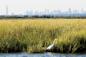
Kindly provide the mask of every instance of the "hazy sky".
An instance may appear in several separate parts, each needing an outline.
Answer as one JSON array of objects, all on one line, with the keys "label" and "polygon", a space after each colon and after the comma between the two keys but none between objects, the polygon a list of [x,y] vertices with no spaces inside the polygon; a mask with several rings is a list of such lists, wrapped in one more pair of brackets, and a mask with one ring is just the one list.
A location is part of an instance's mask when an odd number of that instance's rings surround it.
[{"label": "hazy sky", "polygon": [[6,11],[6,6],[8,6],[10,12],[19,12],[17,13],[22,12],[24,12],[28,9],[32,9],[35,10],[33,9],[38,10],[48,9],[52,10],[56,9],[63,10],[67,10],[69,8],[81,10],[83,8],[85,11],[86,9],[86,0],[0,0],[0,13],[5,13]]}]

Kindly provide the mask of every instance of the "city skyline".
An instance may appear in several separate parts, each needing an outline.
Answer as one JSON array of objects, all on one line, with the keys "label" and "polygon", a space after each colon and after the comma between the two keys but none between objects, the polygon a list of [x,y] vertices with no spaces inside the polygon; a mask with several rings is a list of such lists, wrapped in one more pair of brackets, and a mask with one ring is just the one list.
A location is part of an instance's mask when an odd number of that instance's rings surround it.
[{"label": "city skyline", "polygon": [[[35,10],[31,9],[26,9],[25,11],[21,11],[20,14],[16,13],[17,12],[12,12],[10,11],[8,6],[6,6],[5,9],[4,14],[2,14],[4,13],[0,11],[0,15],[39,15],[43,14],[41,15],[47,15],[45,14],[49,15],[50,13],[50,15],[55,14],[53,15],[58,14],[77,14],[75,13],[81,14],[85,13],[86,15],[86,9],[85,11],[82,7],[80,10],[76,9],[68,8],[68,9],[64,11],[57,9],[53,10],[47,9],[38,10],[40,11],[33,9]],[[23,12],[23,13],[22,14],[22,12]]]},{"label": "city skyline", "polygon": [[86,2],[85,0],[0,0],[0,14],[26,14],[26,12],[31,11],[35,12],[35,11],[39,12],[40,11],[44,12],[45,11],[49,11],[47,10],[51,11],[58,10],[62,11],[62,12],[70,10],[68,9],[71,8],[71,10],[75,10],[80,11],[80,12],[84,10],[85,12],[86,10],[86,6],[85,8]]}]

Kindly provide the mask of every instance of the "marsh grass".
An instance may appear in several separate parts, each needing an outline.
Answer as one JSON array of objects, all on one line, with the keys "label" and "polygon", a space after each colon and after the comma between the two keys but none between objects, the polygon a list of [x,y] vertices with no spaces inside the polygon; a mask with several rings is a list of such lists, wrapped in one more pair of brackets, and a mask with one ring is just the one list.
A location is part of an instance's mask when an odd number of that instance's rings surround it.
[{"label": "marsh grass", "polygon": [[35,20],[29,19],[19,20],[13,19],[15,20],[0,20],[0,52],[44,52],[47,47],[51,44],[54,43],[56,46],[60,51],[61,52],[66,52],[66,50],[68,50],[67,52],[73,52],[71,53],[78,51],[79,49],[81,50],[86,48],[86,38],[85,33],[86,35],[86,29],[85,31],[86,27],[85,28],[86,24],[86,20],[76,19],[70,19],[72,20],[64,19],[44,19],[46,20],[40,19],[33,19]]}]

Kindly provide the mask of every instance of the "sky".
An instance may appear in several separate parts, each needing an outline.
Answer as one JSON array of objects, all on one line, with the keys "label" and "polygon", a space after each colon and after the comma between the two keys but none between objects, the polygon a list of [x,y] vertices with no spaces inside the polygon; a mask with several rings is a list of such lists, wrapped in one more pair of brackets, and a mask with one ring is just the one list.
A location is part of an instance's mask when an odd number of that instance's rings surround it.
[{"label": "sky", "polygon": [[19,13],[17,14],[25,13],[28,9],[30,11],[31,10],[36,11],[34,10],[43,11],[44,9],[53,10],[58,10],[56,9],[60,10],[65,11],[63,10],[68,10],[70,8],[73,10],[79,10],[83,9],[86,10],[86,0],[0,0],[0,14],[5,14],[6,12],[6,7],[8,7],[9,14],[15,13],[15,14]]}]

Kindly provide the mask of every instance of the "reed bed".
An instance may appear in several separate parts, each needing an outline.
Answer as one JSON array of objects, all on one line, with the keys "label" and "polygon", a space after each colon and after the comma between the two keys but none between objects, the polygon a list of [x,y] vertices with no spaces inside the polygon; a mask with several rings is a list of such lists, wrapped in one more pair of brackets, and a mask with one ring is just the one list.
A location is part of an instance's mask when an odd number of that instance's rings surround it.
[{"label": "reed bed", "polygon": [[[79,19],[20,19],[16,20],[18,19],[10,20],[12,19],[8,20],[4,19],[2,20],[0,20],[0,52],[43,52],[50,44],[54,43],[57,48],[58,48],[57,51],[58,53],[58,51],[61,52],[69,52],[73,53],[76,52],[80,52],[77,50],[83,51],[81,50],[86,49],[86,35],[85,37],[86,31],[86,20],[84,19],[85,20]],[[69,51],[66,51],[67,50]]]}]

